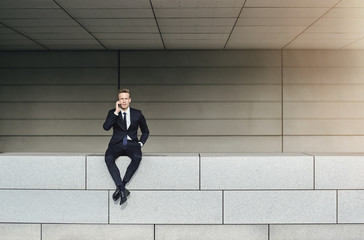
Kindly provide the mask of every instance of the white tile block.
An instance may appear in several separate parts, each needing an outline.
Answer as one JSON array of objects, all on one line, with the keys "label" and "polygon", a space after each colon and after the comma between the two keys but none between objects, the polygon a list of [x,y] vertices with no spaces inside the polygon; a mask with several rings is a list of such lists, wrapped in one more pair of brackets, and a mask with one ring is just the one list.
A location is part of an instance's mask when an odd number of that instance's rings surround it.
[{"label": "white tile block", "polygon": [[229,224],[257,224],[278,223],[282,224],[287,223],[336,223],[336,191],[238,191],[240,192],[226,191],[224,198],[224,223]]},{"label": "white tile block", "polygon": [[[148,154],[144,155],[137,171],[127,186],[128,189],[199,189],[199,156],[196,154],[162,154]],[[87,156],[87,189],[114,189],[115,185],[107,168],[105,162],[103,154],[102,156]],[[116,162],[121,174],[122,178],[130,162],[130,158],[123,156],[117,159]]]},{"label": "white tile block", "polygon": [[25,240],[23,239],[30,240],[41,240],[41,226],[36,224],[0,224],[0,238],[6,240]]},{"label": "white tile block", "polygon": [[313,157],[302,154],[201,154],[201,188],[204,189],[290,189],[313,189]]},{"label": "white tile block", "polygon": [[[127,202],[120,206],[118,202],[114,202],[110,196],[110,223],[137,224],[222,224],[222,192],[206,191],[207,192],[198,191],[131,191],[131,194]],[[110,195],[113,193],[110,190]]]},{"label": "white tile block", "polygon": [[339,191],[338,196],[338,222],[341,223],[364,223],[364,191],[362,190],[350,190],[346,191]]},{"label": "white tile block", "polygon": [[42,228],[42,240],[63,240],[67,239],[88,240],[118,240],[122,239],[149,240],[154,240],[154,227],[151,225],[72,225],[66,224],[68,225],[59,224],[55,225],[51,224],[44,224]]},{"label": "white tile block", "polygon": [[4,222],[13,223],[17,222],[34,223],[108,223],[108,196],[107,191],[54,190],[1,190],[0,193],[0,222]]},{"label": "white tile block", "polygon": [[202,225],[157,225],[155,230],[156,240],[177,240],[181,239],[196,240],[240,240],[244,239],[255,240],[268,240],[268,225]]},{"label": "white tile block", "polygon": [[336,225],[270,225],[270,240],[349,240],[360,240],[364,239],[364,225],[334,224]]},{"label": "white tile block", "polygon": [[72,155],[68,154],[56,155],[58,154],[47,153],[49,154],[4,154],[0,155],[0,182],[0,188],[14,189],[18,188],[23,189],[85,189],[85,156],[77,154]]},{"label": "white tile block", "polygon": [[315,154],[316,182],[316,189],[364,189],[364,154],[350,155],[339,154],[331,155],[319,155]]}]

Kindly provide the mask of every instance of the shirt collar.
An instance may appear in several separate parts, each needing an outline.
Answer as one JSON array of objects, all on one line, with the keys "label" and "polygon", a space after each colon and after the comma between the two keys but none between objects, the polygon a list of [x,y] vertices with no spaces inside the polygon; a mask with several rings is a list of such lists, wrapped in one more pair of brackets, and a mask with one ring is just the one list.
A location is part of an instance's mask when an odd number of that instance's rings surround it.
[{"label": "shirt collar", "polygon": [[130,107],[127,107],[129,108],[125,111],[122,110],[121,112],[123,115],[124,112],[127,113],[128,116],[130,113]]}]

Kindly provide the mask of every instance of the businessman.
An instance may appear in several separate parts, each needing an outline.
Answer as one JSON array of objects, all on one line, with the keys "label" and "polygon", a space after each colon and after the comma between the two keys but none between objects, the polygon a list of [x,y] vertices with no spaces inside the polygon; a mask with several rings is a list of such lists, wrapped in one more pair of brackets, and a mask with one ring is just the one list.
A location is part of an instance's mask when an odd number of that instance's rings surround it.
[{"label": "businessman", "polygon": [[[144,145],[148,138],[149,134],[149,130],[145,119],[141,111],[133,108],[129,106],[131,101],[130,92],[128,89],[120,89],[118,93],[118,100],[115,104],[115,108],[110,110],[103,125],[104,130],[108,131],[113,127],[113,134],[112,136],[105,154],[105,160],[107,167],[116,186],[116,189],[112,196],[114,201],[117,201],[120,197],[120,205],[126,202],[130,192],[124,187],[130,180],[138,168],[142,157],[141,147]],[[120,172],[115,162],[119,156],[128,156],[131,160],[123,178],[121,178]],[[140,139],[138,139],[138,128],[140,128],[142,133]]]}]

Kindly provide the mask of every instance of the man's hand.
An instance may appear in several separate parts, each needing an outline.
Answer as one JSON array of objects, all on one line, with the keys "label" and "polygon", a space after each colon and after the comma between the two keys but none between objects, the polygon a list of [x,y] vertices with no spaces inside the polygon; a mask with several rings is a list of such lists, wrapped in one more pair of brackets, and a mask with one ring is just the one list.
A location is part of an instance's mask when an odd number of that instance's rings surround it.
[{"label": "man's hand", "polygon": [[120,113],[121,109],[119,106],[120,103],[121,105],[121,102],[119,101],[117,101],[115,107],[115,112],[113,112],[117,115]]}]

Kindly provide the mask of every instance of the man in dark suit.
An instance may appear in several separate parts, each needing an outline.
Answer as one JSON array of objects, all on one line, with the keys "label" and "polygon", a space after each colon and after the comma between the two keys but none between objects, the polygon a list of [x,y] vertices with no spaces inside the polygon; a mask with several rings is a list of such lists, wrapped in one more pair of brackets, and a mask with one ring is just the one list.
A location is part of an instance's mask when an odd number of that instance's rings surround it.
[{"label": "man in dark suit", "polygon": [[[118,93],[118,100],[115,105],[115,108],[110,110],[103,125],[104,130],[108,131],[113,127],[113,134],[105,154],[105,161],[109,171],[117,187],[113,195],[113,200],[116,201],[121,197],[120,205],[126,202],[127,198],[130,193],[125,187],[125,186],[130,180],[138,168],[142,157],[141,147],[145,144],[149,135],[149,130],[145,119],[141,111],[128,107],[131,101],[129,89],[120,89]],[[131,160],[131,161],[122,180],[121,178],[120,171],[114,161],[120,156],[128,156]],[[137,133],[140,126],[142,136],[138,139]]]}]

